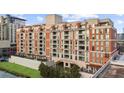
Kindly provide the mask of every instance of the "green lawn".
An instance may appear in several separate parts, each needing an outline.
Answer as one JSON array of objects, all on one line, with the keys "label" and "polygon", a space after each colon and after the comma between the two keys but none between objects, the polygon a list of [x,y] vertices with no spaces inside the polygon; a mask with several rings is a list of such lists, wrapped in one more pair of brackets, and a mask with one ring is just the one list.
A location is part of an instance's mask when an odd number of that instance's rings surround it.
[{"label": "green lawn", "polygon": [[40,77],[40,72],[37,70],[26,67],[16,64],[7,62],[0,62],[0,70],[3,70],[16,75],[19,76],[25,77],[36,78],[40,78],[41,76]]}]

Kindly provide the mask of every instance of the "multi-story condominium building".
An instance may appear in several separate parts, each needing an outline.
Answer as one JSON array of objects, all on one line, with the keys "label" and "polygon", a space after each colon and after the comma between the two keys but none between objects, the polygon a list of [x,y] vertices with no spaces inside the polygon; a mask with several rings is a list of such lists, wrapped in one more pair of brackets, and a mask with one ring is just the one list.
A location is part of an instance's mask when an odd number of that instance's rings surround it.
[{"label": "multi-story condominium building", "polygon": [[0,16],[0,55],[7,55],[12,53],[12,55],[15,51],[16,47],[16,29],[17,29],[25,25],[25,20],[20,18],[15,17],[8,15],[4,16]]},{"label": "multi-story condominium building", "polygon": [[[64,63],[64,67],[70,67],[72,63],[73,64],[76,64],[80,66],[81,67],[93,66],[97,67],[101,66],[107,62],[111,56],[116,50],[116,34],[117,34],[116,30],[113,25],[113,22],[109,19],[102,19],[104,20],[96,19],[88,19],[81,22],[63,22],[51,24],[46,24],[38,25],[28,26],[18,29],[16,34],[17,48],[17,54],[25,55],[46,56],[49,60],[53,60],[55,62],[62,62]],[[56,16],[58,15],[53,15]]]},{"label": "multi-story condominium building", "polygon": [[117,36],[117,32],[113,25],[113,22],[109,19],[97,20],[99,19],[95,20],[97,19],[93,20],[86,20],[88,21],[88,25],[86,26],[88,26],[89,34],[89,59],[90,65],[98,65],[96,66],[103,64],[107,62],[111,56],[111,55],[117,51],[117,40],[116,42]]}]

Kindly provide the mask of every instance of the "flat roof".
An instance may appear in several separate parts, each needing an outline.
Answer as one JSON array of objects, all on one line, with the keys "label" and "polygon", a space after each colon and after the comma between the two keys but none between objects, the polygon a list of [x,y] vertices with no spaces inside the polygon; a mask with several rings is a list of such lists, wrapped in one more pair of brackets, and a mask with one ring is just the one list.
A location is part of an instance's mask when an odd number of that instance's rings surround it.
[{"label": "flat roof", "polygon": [[107,69],[104,73],[103,71],[103,76],[100,78],[124,78],[124,65],[116,65],[118,64],[114,65],[116,64],[111,64]]},{"label": "flat roof", "polygon": [[25,19],[13,16],[12,16],[8,14],[6,16],[16,19],[26,21]]}]

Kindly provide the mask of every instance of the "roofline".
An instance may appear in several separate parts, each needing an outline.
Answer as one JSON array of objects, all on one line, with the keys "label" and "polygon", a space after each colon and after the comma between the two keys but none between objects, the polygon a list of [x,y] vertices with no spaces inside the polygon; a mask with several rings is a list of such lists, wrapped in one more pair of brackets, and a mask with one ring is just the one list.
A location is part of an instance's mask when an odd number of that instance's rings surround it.
[{"label": "roofline", "polygon": [[6,16],[11,16],[9,17],[13,18],[21,20],[26,21],[28,20],[21,18],[9,15],[10,14],[6,14]]},{"label": "roofline", "polygon": [[20,18],[12,16],[10,16],[16,19],[23,20],[24,21],[28,21],[25,19]]}]

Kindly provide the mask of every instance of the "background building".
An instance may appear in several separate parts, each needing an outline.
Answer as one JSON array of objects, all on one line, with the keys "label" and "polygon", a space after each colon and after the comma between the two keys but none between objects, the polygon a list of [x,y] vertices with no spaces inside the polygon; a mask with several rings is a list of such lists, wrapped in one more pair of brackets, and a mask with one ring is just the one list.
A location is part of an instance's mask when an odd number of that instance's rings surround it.
[{"label": "background building", "polygon": [[120,54],[124,54],[124,33],[118,33],[117,36],[117,46]]},{"label": "background building", "polygon": [[46,16],[46,24],[57,24],[62,23],[62,16],[61,16],[54,14],[50,14]]},{"label": "background building", "polygon": [[54,24],[48,23],[49,20],[53,20],[55,19],[53,18],[58,15],[51,15],[54,16],[49,19],[46,24],[40,25],[29,26],[22,28],[18,29],[16,34],[17,40],[17,54],[27,56],[35,56],[36,58],[39,56],[45,56],[48,58],[46,59],[52,60],[55,62],[63,62],[64,67],[69,67],[74,64],[76,64],[80,66],[81,67],[87,67],[90,69],[98,68],[105,64],[114,52],[117,51],[116,48],[116,42],[117,34],[116,30],[113,25],[112,21],[109,19],[102,19],[104,20],[96,19],[88,19],[81,22],[66,22],[62,23],[61,21],[58,21],[56,25],[55,21]]},{"label": "background building", "polygon": [[15,53],[16,45],[16,29],[17,29],[25,25],[25,20],[20,18],[15,17],[8,15],[4,15],[6,16],[0,16],[0,55],[4,55],[13,54]]}]

